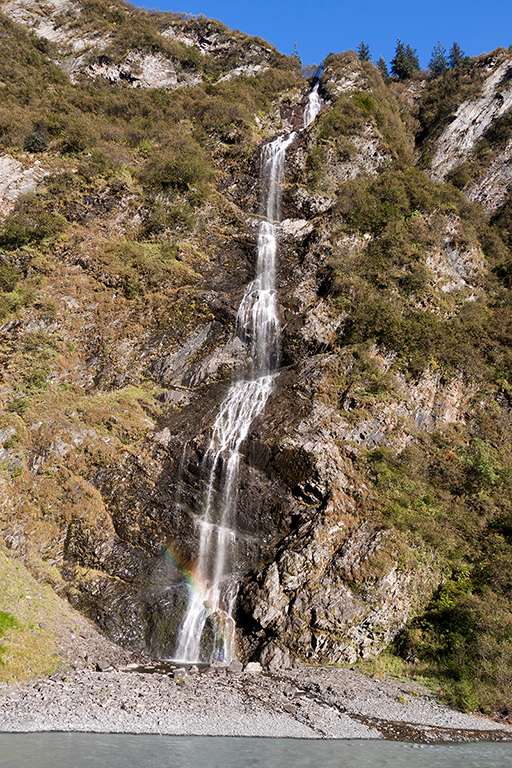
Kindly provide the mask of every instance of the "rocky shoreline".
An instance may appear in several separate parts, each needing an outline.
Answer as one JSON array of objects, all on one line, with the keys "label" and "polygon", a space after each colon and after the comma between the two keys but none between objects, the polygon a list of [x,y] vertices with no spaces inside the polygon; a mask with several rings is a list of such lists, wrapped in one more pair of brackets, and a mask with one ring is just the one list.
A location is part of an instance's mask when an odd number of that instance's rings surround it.
[{"label": "rocky shoreline", "polygon": [[268,674],[254,665],[242,670],[239,664],[206,666],[202,669],[161,664],[141,666],[134,664],[118,669],[96,662],[96,669],[82,669],[29,683],[0,684],[0,732],[77,731],[81,732],[185,735],[285,737],[323,739],[368,738],[432,743],[488,740],[512,742],[512,727],[476,715],[459,712],[440,704],[430,692],[413,681],[376,680],[349,668],[307,667]]}]

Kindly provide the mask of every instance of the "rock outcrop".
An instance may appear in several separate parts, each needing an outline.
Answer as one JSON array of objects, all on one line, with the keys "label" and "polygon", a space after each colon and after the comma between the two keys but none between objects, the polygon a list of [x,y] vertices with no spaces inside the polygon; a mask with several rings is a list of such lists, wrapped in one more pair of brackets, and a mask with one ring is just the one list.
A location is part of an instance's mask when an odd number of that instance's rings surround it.
[{"label": "rock outcrop", "polygon": [[432,175],[435,180],[444,180],[450,171],[463,161],[470,157],[478,141],[497,120],[512,108],[512,64],[508,58],[497,66],[492,57],[487,66],[491,71],[485,78],[480,96],[469,100],[460,105],[449,124],[436,142],[434,154],[431,163]]},{"label": "rock outcrop", "polygon": [[[53,44],[77,94],[87,82],[84,112],[112,86],[116,97],[106,108],[126,122],[96,136],[101,148],[63,145],[60,131],[40,120],[29,130],[44,133],[39,162],[30,154],[0,157],[0,200],[2,217],[14,212],[12,230],[2,230],[7,253],[0,253],[2,359],[0,449],[4,503],[0,523],[4,543],[44,579],[51,569],[54,588],[125,648],[166,658],[173,654],[198,551],[198,516],[206,491],[201,471],[219,404],[251,349],[236,331],[238,305],[251,278],[260,210],[259,168],[261,143],[282,130],[298,132],[287,152],[282,221],[278,228],[278,292],[282,333],[281,368],[264,413],[256,419],[241,450],[237,510],[237,637],[240,657],[275,670],[298,663],[343,663],[377,655],[424,609],[446,577],[446,562],[439,563],[435,541],[393,515],[395,475],[389,470],[388,496],[376,497],[379,452],[398,463],[407,450],[442,433],[440,453],[453,470],[435,468],[466,502],[479,476],[490,494],[506,461],[501,455],[495,466],[478,442],[477,413],[499,414],[493,451],[509,427],[510,388],[503,371],[496,380],[470,374],[445,347],[462,341],[458,318],[469,318],[463,329],[481,328],[486,364],[507,367],[507,325],[494,337],[487,319],[487,283],[494,275],[479,230],[452,188],[445,194],[414,163],[412,134],[399,110],[399,99],[374,68],[350,53],[327,62],[320,84],[325,109],[302,131],[301,114],[309,86],[293,65],[272,73],[280,56],[271,46],[204,19],[149,14],[157,45],[117,48],[116,28],[135,10],[120,3],[103,10],[113,15],[81,25],[85,8],[73,0],[7,0],[2,11]],[[481,96],[462,104],[436,143],[431,176],[443,181],[512,104],[510,56],[489,65]],[[509,199],[508,146],[468,192],[493,211]],[[167,147],[145,138],[147,89],[161,88],[166,121],[175,102],[181,110]],[[389,324],[396,335],[357,337],[358,300],[372,311],[369,323]],[[262,82],[276,91],[239,109],[233,78],[255,92]],[[419,350],[426,335],[429,352],[406,355],[400,345],[409,332]],[[435,521],[441,514],[426,491],[416,504]],[[139,121],[133,129],[121,99],[128,92]],[[213,615],[206,628],[205,643],[212,642],[220,617]],[[91,126],[73,107],[78,137]],[[391,167],[397,188],[378,189]],[[467,509],[494,505],[483,492]],[[29,212],[14,206],[35,191]],[[110,139],[115,148],[108,162],[102,153]]]},{"label": "rock outcrop", "polygon": [[29,160],[26,156],[24,159],[26,164],[8,155],[2,155],[0,158],[0,215],[5,216],[12,212],[16,201],[20,196],[34,191],[45,176],[49,174],[49,171],[43,168],[39,160]]},{"label": "rock outcrop", "polygon": [[218,22],[205,19],[199,22],[193,19],[186,20],[182,15],[169,13],[163,16],[163,24],[144,38],[144,31],[137,38],[137,31],[127,43],[136,46],[142,41],[144,47],[127,49],[125,39],[131,35],[127,28],[139,24],[144,12],[124,4],[93,8],[83,6],[80,0],[52,0],[48,3],[37,0],[6,0],[2,6],[2,12],[30,29],[37,36],[52,43],[59,54],[56,61],[75,83],[80,77],[103,78],[114,84],[127,84],[135,88],[156,88],[171,90],[200,83],[204,80],[201,58],[208,57],[216,61],[216,67],[221,69],[220,80],[227,80],[240,76],[253,76],[266,70],[274,62],[276,50],[262,40],[249,38],[232,32]]}]

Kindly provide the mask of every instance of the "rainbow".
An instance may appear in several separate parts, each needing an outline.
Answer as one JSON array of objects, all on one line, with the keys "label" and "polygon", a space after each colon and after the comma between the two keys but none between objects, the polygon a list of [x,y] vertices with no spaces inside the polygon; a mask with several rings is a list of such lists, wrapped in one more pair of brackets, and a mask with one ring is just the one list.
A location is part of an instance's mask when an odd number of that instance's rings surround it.
[{"label": "rainbow", "polygon": [[[197,575],[196,562],[191,567],[190,559],[183,556],[176,546],[174,548],[172,542],[167,539],[167,545],[163,553],[163,557],[180,572],[184,583],[195,593],[203,604],[207,616],[212,613],[212,608],[209,603],[209,586]],[[230,629],[229,634],[234,635],[234,623],[232,618],[222,610],[217,610],[223,619],[217,624],[217,630],[214,629],[216,637],[220,642],[220,646],[224,646],[226,635],[226,625],[233,625]]]}]

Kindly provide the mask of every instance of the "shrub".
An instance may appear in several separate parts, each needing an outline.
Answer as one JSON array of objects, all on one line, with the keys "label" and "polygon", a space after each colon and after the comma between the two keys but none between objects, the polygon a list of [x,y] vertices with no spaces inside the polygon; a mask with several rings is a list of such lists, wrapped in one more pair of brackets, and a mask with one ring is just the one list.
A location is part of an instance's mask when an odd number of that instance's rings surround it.
[{"label": "shrub", "polygon": [[27,137],[24,144],[24,149],[29,152],[34,153],[46,151],[49,147],[47,138],[40,133],[33,133]]},{"label": "shrub", "polygon": [[48,238],[53,238],[59,235],[64,229],[66,225],[66,221],[63,216],[47,210],[42,200],[36,195],[32,193],[19,199],[15,209],[0,225],[0,247],[12,250],[19,248],[29,243],[36,243]]},{"label": "shrub", "polygon": [[141,175],[141,179],[146,185],[163,190],[175,189],[181,191],[187,191],[196,186],[202,186],[212,178],[212,172],[208,157],[196,142],[189,136],[183,134],[171,136],[165,147],[148,160]]},{"label": "shrub", "polygon": [[424,213],[432,212],[440,208],[450,212],[458,202],[461,196],[449,185],[432,182],[422,171],[412,168],[392,168],[383,170],[375,179],[369,181],[361,178],[346,182],[339,189],[337,209],[351,229],[357,229],[379,235],[392,220],[401,220],[417,211]]},{"label": "shrub", "polygon": [[338,98],[332,111],[327,114],[322,121],[319,136],[320,139],[327,139],[342,135],[349,136],[357,133],[361,131],[365,123],[368,113],[363,109],[349,96],[344,94]]},{"label": "shrub", "polygon": [[23,295],[17,292],[0,292],[0,319],[2,319],[10,314],[14,312],[24,304]]},{"label": "shrub", "polygon": [[148,237],[157,236],[169,229],[176,230],[192,230],[195,225],[195,217],[190,203],[185,199],[179,199],[171,203],[165,203],[161,200],[157,200],[152,203],[149,213],[141,228],[141,233],[143,237]]},{"label": "shrub", "polygon": [[13,291],[22,274],[21,270],[19,268],[12,265],[6,261],[0,261],[0,291],[9,292]]}]

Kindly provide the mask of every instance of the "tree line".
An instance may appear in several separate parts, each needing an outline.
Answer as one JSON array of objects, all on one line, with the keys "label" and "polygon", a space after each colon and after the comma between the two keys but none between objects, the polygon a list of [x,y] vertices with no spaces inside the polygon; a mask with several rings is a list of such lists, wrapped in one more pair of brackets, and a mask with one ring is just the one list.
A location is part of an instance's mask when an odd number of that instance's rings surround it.
[{"label": "tree line", "polygon": [[[394,56],[391,60],[389,70],[382,55],[376,64],[384,79],[391,77],[401,81],[412,78],[420,69],[420,64],[416,49],[412,48],[410,44],[405,44],[398,38]],[[439,41],[433,48],[428,67],[432,76],[439,76],[451,69],[455,70],[468,67],[471,61],[470,57],[466,55],[457,42],[452,43],[449,53]],[[363,40],[356,50],[360,61],[371,61],[372,59],[369,47]]]}]

